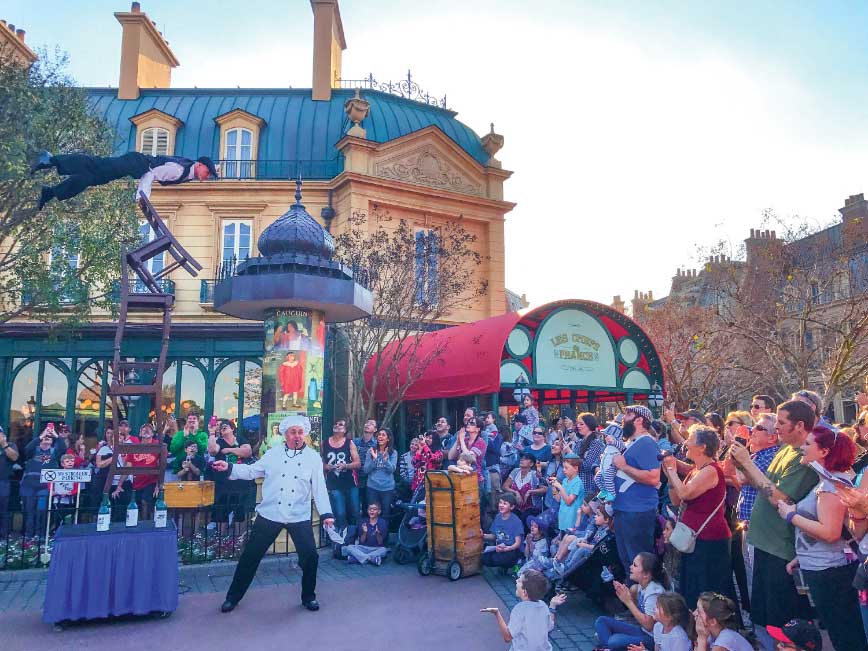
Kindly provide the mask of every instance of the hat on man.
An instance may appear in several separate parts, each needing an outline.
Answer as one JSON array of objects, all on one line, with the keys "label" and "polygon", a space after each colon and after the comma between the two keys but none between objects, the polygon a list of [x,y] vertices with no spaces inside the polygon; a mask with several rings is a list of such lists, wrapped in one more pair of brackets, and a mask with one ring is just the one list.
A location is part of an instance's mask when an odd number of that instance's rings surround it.
[{"label": "hat on man", "polygon": [[794,646],[805,651],[820,651],[822,648],[822,639],[819,631],[812,621],[805,620],[793,619],[788,622],[782,627],[767,626],[766,628],[770,636],[777,641]]},{"label": "hat on man", "polygon": [[570,452],[562,457],[563,460],[581,460],[580,456],[574,453]]},{"label": "hat on man", "polygon": [[198,158],[196,162],[200,163],[206,166],[210,174],[213,178],[218,179],[219,177],[216,167],[212,160],[208,156],[203,156]]},{"label": "hat on man", "polygon": [[643,405],[631,405],[626,407],[624,411],[643,417],[646,422],[650,427],[650,424],[653,420],[653,415],[649,408],[648,408]]},{"label": "hat on man", "polygon": [[302,427],[305,435],[309,435],[311,428],[310,420],[306,416],[300,415],[292,415],[286,417],[279,423],[278,428],[280,434],[285,435],[286,431],[291,427],[298,426]]}]

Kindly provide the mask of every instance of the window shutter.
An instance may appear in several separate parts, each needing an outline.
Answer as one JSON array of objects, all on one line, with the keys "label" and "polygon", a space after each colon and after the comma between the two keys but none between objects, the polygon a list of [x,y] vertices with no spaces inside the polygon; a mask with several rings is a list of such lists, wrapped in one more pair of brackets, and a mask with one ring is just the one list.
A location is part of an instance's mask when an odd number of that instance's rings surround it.
[{"label": "window shutter", "polygon": [[168,131],[164,129],[155,129],[157,136],[155,150],[155,155],[168,155]]},{"label": "window shutter", "polygon": [[142,133],[141,153],[151,155],[154,147],[154,136],[153,129],[147,129]]}]

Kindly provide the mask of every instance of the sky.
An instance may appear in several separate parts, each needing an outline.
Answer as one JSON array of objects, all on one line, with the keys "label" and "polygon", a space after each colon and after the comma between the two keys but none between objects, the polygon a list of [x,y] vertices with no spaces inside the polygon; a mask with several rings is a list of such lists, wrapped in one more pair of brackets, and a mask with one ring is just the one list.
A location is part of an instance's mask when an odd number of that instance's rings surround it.
[{"label": "sky", "polygon": [[[446,99],[461,121],[483,136],[492,121],[506,143],[497,157],[515,174],[505,184],[505,199],[518,204],[506,217],[506,284],[534,304],[573,297],[610,303],[616,293],[629,300],[635,289],[663,297],[677,268],[699,268],[709,247],[722,240],[735,252],[751,228],[763,226],[762,211],[769,208],[786,221],[805,219],[818,227],[835,221],[846,196],[868,190],[868,84],[863,83],[868,62],[868,41],[864,37],[868,3],[616,1],[504,0],[342,0],[340,7],[348,47],[343,56],[343,78],[399,79],[410,69],[423,88]],[[142,0],[142,7],[164,33],[181,64],[173,73],[173,87],[311,87],[312,14],[308,0],[259,0],[255,2]],[[60,47],[70,55],[70,74],[84,86],[117,86],[122,30],[111,13],[130,9],[124,0],[3,0],[0,17],[26,30],[29,46]]]}]

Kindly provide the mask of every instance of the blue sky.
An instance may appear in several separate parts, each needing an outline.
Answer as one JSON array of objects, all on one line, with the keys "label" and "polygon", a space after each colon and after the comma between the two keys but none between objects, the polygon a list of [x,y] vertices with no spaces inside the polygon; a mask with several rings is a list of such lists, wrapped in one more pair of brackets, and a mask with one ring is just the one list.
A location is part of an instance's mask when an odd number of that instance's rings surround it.
[{"label": "blue sky", "polygon": [[[868,190],[868,96],[868,45],[864,36],[868,2],[580,2],[501,0],[418,2],[391,0],[342,0],[341,9],[348,48],[344,55],[343,77],[399,78],[409,68],[431,94],[445,95],[460,119],[482,135],[492,120],[507,142],[499,157],[515,175],[506,184],[506,198],[519,203],[507,220],[507,285],[537,303],[569,296],[610,302],[613,295],[632,296],[634,288],[664,295],[677,266],[698,267],[701,248],[723,239],[736,247],[752,227],[759,227],[761,211],[769,207],[782,216],[799,215],[819,225],[831,222],[846,196]],[[310,87],[312,14],[307,0],[256,0],[250,13],[239,14],[239,2],[142,0],[143,8],[165,34],[182,65],[172,73],[175,87]],[[121,31],[111,12],[129,10],[128,1],[4,0],[0,16],[26,30],[29,45],[59,46],[70,54],[72,75],[84,85],[117,85]]]}]

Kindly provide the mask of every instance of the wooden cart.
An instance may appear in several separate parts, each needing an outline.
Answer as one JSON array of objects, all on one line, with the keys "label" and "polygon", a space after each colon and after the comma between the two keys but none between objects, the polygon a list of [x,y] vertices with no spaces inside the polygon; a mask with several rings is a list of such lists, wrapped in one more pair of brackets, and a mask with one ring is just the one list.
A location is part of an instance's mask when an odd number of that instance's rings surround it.
[{"label": "wooden cart", "polygon": [[483,545],[480,519],[479,490],[476,473],[465,475],[440,471],[427,471],[426,476],[426,506],[428,537],[428,552],[420,557],[417,570],[424,576],[434,573],[444,575],[454,581],[480,572]]}]

